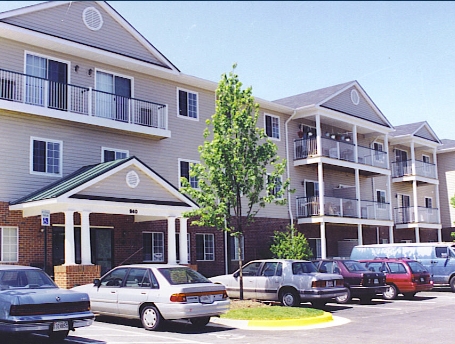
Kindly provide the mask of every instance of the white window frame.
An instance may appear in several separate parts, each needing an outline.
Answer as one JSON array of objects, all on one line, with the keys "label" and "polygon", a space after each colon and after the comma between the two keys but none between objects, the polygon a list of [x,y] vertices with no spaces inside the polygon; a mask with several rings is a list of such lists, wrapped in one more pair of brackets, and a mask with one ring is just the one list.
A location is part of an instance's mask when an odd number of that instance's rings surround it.
[{"label": "white window frame", "polygon": [[[181,162],[187,162],[189,165],[189,172],[191,169],[191,164],[198,164],[201,162],[200,161],[184,159],[179,158],[178,161],[178,184],[180,188],[181,186],[181,177],[183,177],[181,172]],[[188,181],[193,188],[197,189],[199,188],[199,184],[197,178],[189,176],[189,180]]]},{"label": "white window frame", "polygon": [[[264,130],[268,138],[273,139],[271,140],[281,141],[281,132],[280,117],[272,114],[264,113]],[[267,117],[271,117],[271,135],[273,136],[268,136],[267,133]],[[275,123],[277,127],[274,127],[274,122],[273,124],[274,118],[277,122]]]},{"label": "white window frame", "polygon": [[[374,151],[375,160],[378,161],[384,161],[385,154],[383,153],[384,151],[384,145],[382,142],[374,141],[372,144],[372,148]],[[375,145],[376,146],[381,148],[380,149],[376,149]],[[378,152],[382,152],[382,154],[376,153]]]},{"label": "white window frame", "polygon": [[[29,161],[30,174],[37,175],[47,176],[60,177],[62,176],[63,162],[63,141],[43,138],[31,136],[30,139],[30,157],[29,155],[30,163]],[[46,143],[46,153],[45,160],[46,172],[34,171],[33,166],[34,148],[34,144],[33,146],[34,141],[41,141]],[[55,173],[47,172],[48,168],[47,157],[47,147],[48,143],[58,143],[60,148],[59,149],[59,163],[58,167],[59,169],[59,173]]]},{"label": "white window frame", "polygon": [[[149,260],[143,260],[146,262],[164,262],[165,260],[165,241],[164,232],[152,232],[146,231],[142,233],[144,237],[144,234],[151,234],[151,241],[150,245],[151,249],[150,255],[151,253],[151,259]],[[159,235],[161,236],[161,240],[163,244],[162,247],[160,246],[155,246],[154,243],[154,237],[155,235]],[[160,253],[161,253],[161,252],[155,252],[155,248],[162,248],[162,255],[161,259],[159,258],[155,259],[155,254]],[[144,247],[144,242],[143,245]]]},{"label": "white window frame", "polygon": [[[386,204],[387,198],[387,194],[385,190],[380,189],[376,189],[376,199],[377,209],[380,210],[386,210],[387,208]],[[378,197],[378,192],[384,195],[384,202],[380,202],[380,200]]]},{"label": "white window frame", "polygon": [[[197,259],[198,257],[198,252],[196,252],[196,260],[199,261],[214,261],[215,259],[215,238],[213,233],[196,233],[196,251],[197,249],[197,237],[199,236],[203,236],[204,240],[203,239],[204,245],[203,249],[204,251],[203,253],[204,259]],[[212,247],[207,247],[206,244],[206,237],[212,237],[211,241]]]},{"label": "white window frame", "polygon": [[[18,227],[12,226],[4,226],[0,227],[1,237],[1,249],[0,247],[1,254],[0,258],[2,262],[18,262],[18,256],[19,244],[18,246],[19,231]],[[15,236],[11,235],[7,237],[6,232],[11,230],[15,230]],[[14,240],[8,240],[12,238]]]},{"label": "white window frame", "polygon": [[[200,116],[199,113],[199,96],[198,92],[182,88],[177,88],[176,94],[177,102],[177,117],[189,120],[198,121]],[[185,116],[180,114],[180,91],[188,93],[187,94],[187,114],[189,115]],[[188,94],[193,94],[196,98],[196,117],[191,117],[190,114],[189,116],[190,112],[189,106],[190,108]]]},{"label": "white window frame", "polygon": [[[283,179],[281,175],[277,177],[279,179],[280,183],[280,184],[275,186],[274,190],[273,195],[276,196],[277,193],[281,191],[283,183]],[[283,199],[284,195],[280,196],[282,197],[276,197],[274,198],[278,200],[279,200]],[[271,175],[269,174],[267,174],[267,183],[269,182],[269,178],[271,178]]]},{"label": "white window frame", "polygon": [[117,154],[126,154],[126,157],[124,158],[128,158],[129,156],[129,151],[127,150],[116,149],[107,147],[102,147],[101,152],[101,162],[106,162],[104,158],[104,155],[105,151],[111,151],[115,153],[115,160],[121,159],[117,157]]},{"label": "white window frame", "polygon": [[233,253],[234,253],[232,257],[231,255],[231,261],[239,261],[239,256],[238,254],[239,242],[242,248],[242,260],[244,260],[244,237],[242,234],[239,238],[239,236],[230,236],[230,243],[232,247]]}]

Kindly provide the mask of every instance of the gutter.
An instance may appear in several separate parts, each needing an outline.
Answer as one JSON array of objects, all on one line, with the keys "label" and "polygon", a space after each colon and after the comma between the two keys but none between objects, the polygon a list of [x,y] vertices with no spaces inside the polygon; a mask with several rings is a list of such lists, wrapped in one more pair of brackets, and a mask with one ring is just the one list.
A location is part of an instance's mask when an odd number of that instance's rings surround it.
[{"label": "gutter", "polygon": [[[286,167],[287,178],[290,179],[289,154],[289,145],[288,124],[295,116],[297,112],[294,109],[293,113],[285,123],[285,127],[286,147],[286,158],[287,162]],[[288,210],[290,218],[290,223],[292,227],[293,224],[293,219],[291,203],[291,194],[288,187],[287,193],[288,203]]]}]

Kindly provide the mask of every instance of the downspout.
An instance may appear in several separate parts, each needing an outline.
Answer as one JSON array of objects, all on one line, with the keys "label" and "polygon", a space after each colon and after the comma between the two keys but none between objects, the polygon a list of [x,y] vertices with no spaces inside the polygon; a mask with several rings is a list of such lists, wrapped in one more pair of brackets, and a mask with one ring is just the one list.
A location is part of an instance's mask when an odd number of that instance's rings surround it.
[{"label": "downspout", "polygon": [[[286,151],[286,160],[287,162],[286,167],[287,179],[290,179],[290,169],[289,164],[290,166],[289,159],[289,144],[288,127],[288,123],[294,118],[296,114],[296,110],[295,109],[293,113],[290,117],[285,123]],[[287,191],[288,205],[288,210],[290,218],[290,223],[292,227],[293,224],[293,219],[291,203],[291,193],[289,189],[289,187]]]}]

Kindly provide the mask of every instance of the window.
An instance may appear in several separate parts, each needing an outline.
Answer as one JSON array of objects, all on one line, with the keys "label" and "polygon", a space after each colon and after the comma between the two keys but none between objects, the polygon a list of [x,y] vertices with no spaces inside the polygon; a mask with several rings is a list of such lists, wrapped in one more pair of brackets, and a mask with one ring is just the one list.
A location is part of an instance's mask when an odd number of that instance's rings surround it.
[{"label": "window", "polygon": [[240,243],[242,250],[242,261],[244,258],[244,237],[242,236],[238,237],[230,236],[230,256],[232,261],[237,261],[239,260],[239,256],[238,252],[239,244]]},{"label": "window", "polygon": [[[274,181],[273,181],[271,176],[269,174],[268,177],[268,183],[274,183],[275,185],[272,191],[271,190],[271,194],[276,196],[281,191],[282,185],[282,177],[280,176],[276,177]],[[278,198],[282,198],[282,196],[281,196]]]},{"label": "window", "polygon": [[214,235],[212,234],[196,234],[196,259],[199,261],[212,261],[215,259],[214,254]]},{"label": "window", "polygon": [[197,93],[195,93],[179,89],[178,92],[178,115],[187,118],[198,119],[198,97]]},{"label": "window", "polygon": [[430,157],[427,155],[422,155],[422,161],[427,164],[430,164]]},{"label": "window", "polygon": [[280,139],[280,132],[279,117],[265,114],[265,131],[267,136],[278,140]]},{"label": "window", "polygon": [[374,142],[373,145],[375,160],[378,161],[383,161],[384,159],[383,148],[383,144],[378,142]]},{"label": "window", "polygon": [[153,232],[149,233],[143,233],[143,250],[144,258],[143,256],[144,261],[160,262],[164,262],[164,233],[160,232]]},{"label": "window", "polygon": [[102,162],[107,162],[126,158],[129,156],[129,152],[125,150],[121,150],[106,148],[102,147]]},{"label": "window", "polygon": [[425,207],[428,208],[432,208],[432,198],[430,197],[425,197]]},{"label": "window", "polygon": [[0,244],[1,262],[18,262],[18,227],[0,227],[1,240]]},{"label": "window", "polygon": [[43,139],[33,138],[32,136],[31,141],[31,173],[56,175],[61,176],[62,165],[62,142],[58,141]]},{"label": "window", "polygon": [[376,190],[376,194],[378,209],[386,209],[386,192],[383,190]]},{"label": "window", "polygon": [[96,71],[96,100],[95,104],[96,108],[96,116],[123,122],[128,122],[129,120],[130,99],[132,96],[132,79],[125,77],[101,71]]},{"label": "window", "polygon": [[[180,243],[179,239],[180,237],[180,233],[176,233],[176,237],[175,235],[176,241],[176,252],[177,262],[179,262],[180,258]],[[189,263],[190,261],[190,235],[191,234],[187,233],[187,257]]]},{"label": "window", "polygon": [[180,171],[179,180],[179,184],[180,182],[180,178],[183,177],[187,179],[192,187],[194,188],[198,188],[198,181],[197,177],[190,176],[190,172],[191,164],[195,164],[200,163],[196,161],[182,160],[179,159],[179,173]]}]

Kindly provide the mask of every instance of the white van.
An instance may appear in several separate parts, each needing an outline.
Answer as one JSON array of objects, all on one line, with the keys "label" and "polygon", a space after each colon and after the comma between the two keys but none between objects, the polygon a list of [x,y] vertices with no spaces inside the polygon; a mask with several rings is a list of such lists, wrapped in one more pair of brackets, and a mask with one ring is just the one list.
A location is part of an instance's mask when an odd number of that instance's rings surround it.
[{"label": "white van", "polygon": [[435,285],[445,286],[449,285],[452,291],[455,292],[455,242],[442,242],[434,243],[398,243],[384,244],[358,245],[353,248],[351,253],[350,258],[354,260],[367,259],[373,259],[377,257],[398,258],[409,258],[414,259],[422,263],[429,271]]}]

